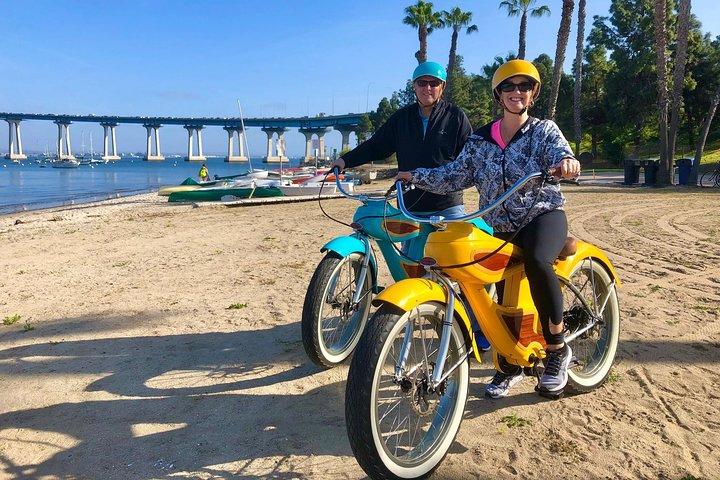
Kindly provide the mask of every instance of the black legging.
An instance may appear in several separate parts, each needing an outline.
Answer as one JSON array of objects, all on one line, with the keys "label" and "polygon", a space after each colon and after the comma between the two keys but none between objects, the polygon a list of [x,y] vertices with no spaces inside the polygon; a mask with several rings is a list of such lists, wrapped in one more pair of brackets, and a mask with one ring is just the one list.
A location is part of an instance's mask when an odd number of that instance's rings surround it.
[{"label": "black legging", "polygon": [[[532,298],[538,311],[545,341],[549,345],[558,345],[564,343],[564,333],[550,334],[549,321],[556,325],[562,323],[563,299],[558,279],[553,269],[554,262],[564,246],[567,235],[567,219],[564,210],[554,210],[540,215],[518,231],[512,243],[522,248],[524,257],[526,275],[528,280]],[[513,233],[496,232],[495,236],[504,240],[508,239]]]}]

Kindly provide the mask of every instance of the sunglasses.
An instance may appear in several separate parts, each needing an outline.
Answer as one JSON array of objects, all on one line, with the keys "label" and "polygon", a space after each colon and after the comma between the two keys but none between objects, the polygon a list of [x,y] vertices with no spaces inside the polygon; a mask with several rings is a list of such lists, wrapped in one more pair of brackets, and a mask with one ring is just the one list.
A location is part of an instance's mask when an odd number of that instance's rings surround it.
[{"label": "sunglasses", "polygon": [[423,87],[429,86],[433,88],[437,88],[442,82],[439,80],[425,80],[419,79],[415,81],[415,83],[418,87],[425,88]]},{"label": "sunglasses", "polygon": [[507,93],[513,92],[517,89],[520,92],[527,92],[532,90],[535,85],[531,82],[524,82],[516,84],[511,82],[507,82],[500,84],[499,88],[502,92]]}]

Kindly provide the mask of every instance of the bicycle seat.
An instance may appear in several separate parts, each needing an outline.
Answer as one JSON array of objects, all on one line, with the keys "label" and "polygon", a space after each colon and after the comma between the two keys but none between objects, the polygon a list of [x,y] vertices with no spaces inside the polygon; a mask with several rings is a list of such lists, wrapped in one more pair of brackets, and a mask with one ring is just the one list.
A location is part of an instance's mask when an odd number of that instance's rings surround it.
[{"label": "bicycle seat", "polygon": [[577,239],[568,236],[562,249],[557,258],[562,261],[566,260],[567,257],[575,254],[577,250]]}]

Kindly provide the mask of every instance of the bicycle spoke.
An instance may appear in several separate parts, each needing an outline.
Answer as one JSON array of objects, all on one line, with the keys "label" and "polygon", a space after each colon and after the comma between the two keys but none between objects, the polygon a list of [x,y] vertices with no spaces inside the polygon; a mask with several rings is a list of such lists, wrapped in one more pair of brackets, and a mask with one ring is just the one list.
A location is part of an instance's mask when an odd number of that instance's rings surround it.
[{"label": "bicycle spoke", "polygon": [[[454,410],[453,400],[458,383],[451,375],[446,381],[443,395],[428,390],[428,382],[432,373],[432,365],[436,362],[439,351],[439,333],[442,314],[427,316],[420,309],[407,313],[406,322],[411,327],[397,330],[395,339],[391,341],[380,368],[380,376],[375,387],[377,394],[375,406],[378,431],[387,454],[414,464],[433,451],[435,443],[445,429]],[[461,348],[454,339],[448,352],[448,361],[457,362]],[[395,376],[396,368],[403,357],[402,350],[408,348],[406,360],[399,379]]]}]

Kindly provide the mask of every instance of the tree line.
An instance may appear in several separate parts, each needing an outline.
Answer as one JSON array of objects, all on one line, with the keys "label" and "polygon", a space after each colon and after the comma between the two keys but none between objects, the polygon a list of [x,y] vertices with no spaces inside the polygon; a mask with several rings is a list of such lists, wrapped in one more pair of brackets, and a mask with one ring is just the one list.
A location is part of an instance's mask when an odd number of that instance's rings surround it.
[{"label": "tree line", "polygon": [[[588,156],[602,163],[620,165],[626,159],[656,156],[660,159],[659,184],[672,184],[672,165],[680,144],[694,150],[694,176],[707,142],[720,140],[720,129],[714,115],[720,101],[720,39],[702,31],[701,23],[691,11],[691,0],[612,0],[608,15],[594,16],[585,35],[586,0],[578,0],[576,42],[572,72],[566,73],[563,69],[576,0],[562,0],[556,50],[553,57],[544,53],[531,60],[538,69],[543,83],[541,94],[531,112],[534,117],[554,119],[574,146],[576,155]],[[414,55],[419,63],[425,62],[429,35],[446,28],[451,36],[445,97],[465,110],[473,126],[477,128],[500,115],[491,95],[490,82],[495,69],[507,60],[525,57],[527,31],[531,20],[551,16],[551,6],[538,4],[538,0],[504,0],[497,5],[512,17],[519,17],[518,48],[494,59],[475,72],[468,71],[458,50],[461,35],[474,33],[478,27],[472,23],[473,13],[456,8],[449,11],[434,11],[432,3],[421,0],[405,9],[402,22],[417,30],[419,49]],[[379,102],[378,107],[363,118],[358,138],[361,142],[398,109],[416,101],[409,79],[405,86]]]}]

